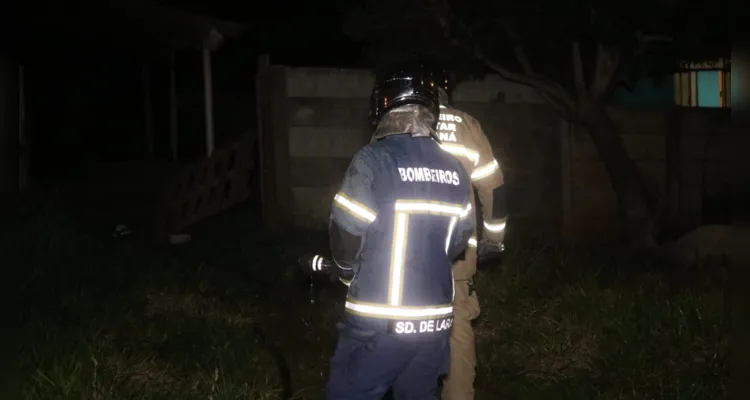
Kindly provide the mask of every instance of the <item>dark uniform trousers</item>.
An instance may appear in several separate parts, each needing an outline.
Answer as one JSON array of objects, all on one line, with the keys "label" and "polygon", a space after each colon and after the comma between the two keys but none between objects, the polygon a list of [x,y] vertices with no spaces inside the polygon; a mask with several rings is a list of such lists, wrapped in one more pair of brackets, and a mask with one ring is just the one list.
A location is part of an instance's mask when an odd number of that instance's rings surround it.
[{"label": "dark uniform trousers", "polygon": [[381,400],[392,385],[395,399],[414,400],[437,399],[437,381],[434,377],[448,373],[450,357],[448,334],[441,334],[434,337],[417,339],[397,337],[389,334],[361,330],[343,323],[338,325],[339,331],[339,340],[330,364],[330,375],[326,390],[326,400]]}]

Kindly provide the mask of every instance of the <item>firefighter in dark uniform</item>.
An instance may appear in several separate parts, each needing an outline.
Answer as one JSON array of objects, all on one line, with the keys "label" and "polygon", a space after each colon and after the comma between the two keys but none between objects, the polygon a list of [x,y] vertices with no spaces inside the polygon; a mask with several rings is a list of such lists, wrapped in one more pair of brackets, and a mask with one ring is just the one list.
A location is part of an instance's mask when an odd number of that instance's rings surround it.
[{"label": "firefighter in dark uniform", "polygon": [[477,269],[477,262],[485,264],[499,257],[504,249],[505,230],[507,219],[504,179],[500,165],[493,154],[491,146],[479,122],[469,114],[452,107],[450,103],[450,95],[453,88],[452,79],[444,69],[438,69],[435,75],[439,80],[440,104],[440,119],[437,130],[443,149],[455,155],[470,175],[472,184],[476,192],[472,191],[472,206],[482,211],[476,214],[482,219],[470,241],[470,248],[454,264],[454,273],[456,292],[454,304],[454,323],[450,338],[451,354],[450,371],[443,381],[442,400],[468,400],[474,398],[474,385],[476,361],[475,342],[471,321],[477,318],[480,312],[479,303],[474,288],[473,279]]},{"label": "firefighter in dark uniform", "polygon": [[420,68],[395,68],[377,77],[371,98],[371,120],[376,140],[363,148],[353,157],[340,189],[334,198],[329,227],[331,253],[336,264],[333,268],[341,281],[348,286],[344,316],[338,325],[339,339],[330,363],[330,376],[326,386],[326,398],[330,400],[381,399],[391,386],[396,399],[436,399],[439,377],[447,372],[449,360],[449,339],[453,318],[454,279],[452,273],[452,260],[467,248],[475,220],[470,203],[470,177],[455,157],[441,149],[435,130],[439,116],[439,93],[431,75]]}]

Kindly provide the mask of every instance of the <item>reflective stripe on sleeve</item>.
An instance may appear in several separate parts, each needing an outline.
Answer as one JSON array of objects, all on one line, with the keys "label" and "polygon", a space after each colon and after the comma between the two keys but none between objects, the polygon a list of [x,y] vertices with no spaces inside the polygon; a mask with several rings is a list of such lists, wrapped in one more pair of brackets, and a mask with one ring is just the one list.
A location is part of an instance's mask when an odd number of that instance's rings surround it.
[{"label": "reflective stripe on sleeve", "polygon": [[475,166],[478,164],[480,156],[478,152],[467,148],[461,145],[449,143],[443,143],[439,145],[443,150],[448,152],[456,156],[460,156],[465,157],[471,161]]},{"label": "reflective stripe on sleeve", "polygon": [[470,239],[469,237],[468,243],[469,247],[473,247],[476,248],[477,246],[477,239],[475,237],[471,237]]},{"label": "reflective stripe on sleeve", "polygon": [[376,218],[376,214],[371,210],[365,206],[355,201],[350,199],[343,194],[339,193],[334,196],[334,203],[351,214],[357,218],[369,222],[374,222]]},{"label": "reflective stripe on sleeve", "polygon": [[486,229],[491,232],[495,233],[504,231],[506,227],[506,222],[505,220],[501,220],[496,222],[494,221],[485,221],[484,224],[485,229]]},{"label": "reflective stripe on sleeve", "polygon": [[472,172],[471,177],[471,181],[476,181],[490,176],[494,173],[499,169],[499,163],[493,159],[492,161],[482,166],[477,168]]},{"label": "reflective stripe on sleeve", "polygon": [[470,202],[465,206],[460,215],[460,218],[463,219],[467,217],[472,208],[472,206]]}]

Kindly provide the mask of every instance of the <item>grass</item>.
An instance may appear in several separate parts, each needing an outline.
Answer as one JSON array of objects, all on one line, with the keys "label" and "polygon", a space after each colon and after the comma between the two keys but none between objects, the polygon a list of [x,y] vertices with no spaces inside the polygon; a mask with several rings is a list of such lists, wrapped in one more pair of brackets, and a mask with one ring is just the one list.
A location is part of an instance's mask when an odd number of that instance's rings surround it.
[{"label": "grass", "polygon": [[[6,241],[5,259],[24,272],[22,325],[21,368],[21,399],[320,399],[334,342],[334,323],[342,309],[343,287],[320,281],[311,290],[309,280],[296,271],[295,260],[299,254],[326,246],[325,235],[308,231],[274,238],[264,236],[246,210],[239,209],[197,227],[192,244],[170,248],[150,248],[136,241],[89,236],[63,211],[34,212]],[[479,272],[476,283],[483,311],[476,324],[478,354],[477,399],[719,399],[728,396],[728,322],[724,310],[724,270],[707,268],[693,274],[694,278],[676,281],[656,263],[624,256],[614,249],[556,248],[511,243],[503,265]]]}]

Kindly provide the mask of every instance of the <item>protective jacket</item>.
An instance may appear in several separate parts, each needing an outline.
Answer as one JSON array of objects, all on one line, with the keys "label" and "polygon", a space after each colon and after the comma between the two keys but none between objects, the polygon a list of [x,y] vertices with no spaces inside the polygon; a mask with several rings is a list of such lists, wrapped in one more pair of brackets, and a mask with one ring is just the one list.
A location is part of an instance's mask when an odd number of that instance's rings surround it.
[{"label": "protective jacket", "polygon": [[[478,199],[471,193],[471,201],[474,209],[480,209],[482,218],[481,231],[479,235],[475,232],[470,241],[470,246],[477,247],[477,237],[501,247],[504,240],[507,217],[507,210],[505,194],[504,177],[498,161],[494,157],[491,146],[479,122],[469,114],[451,107],[446,104],[442,104],[437,131],[444,150],[456,156],[462,165],[470,175],[472,184],[476,191]],[[472,263],[460,263],[455,272],[457,280],[463,280],[470,279],[476,271],[476,265]],[[480,205],[475,204],[477,199]]]},{"label": "protective jacket", "polygon": [[455,157],[441,149],[439,143],[431,136],[406,134],[383,134],[379,140],[362,148],[351,161],[340,189],[334,198],[329,227],[332,255],[340,270],[341,281],[349,286],[345,307],[345,322],[372,330],[410,336],[441,332],[448,334],[452,322],[454,287],[452,260],[466,248],[475,223],[474,213],[470,203],[471,183],[467,173]]}]

